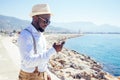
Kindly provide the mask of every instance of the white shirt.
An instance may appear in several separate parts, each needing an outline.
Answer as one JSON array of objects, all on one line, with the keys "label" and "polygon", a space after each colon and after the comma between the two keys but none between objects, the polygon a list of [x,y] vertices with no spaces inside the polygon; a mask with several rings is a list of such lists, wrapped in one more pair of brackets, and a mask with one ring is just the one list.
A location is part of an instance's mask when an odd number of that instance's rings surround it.
[{"label": "white shirt", "polygon": [[26,28],[30,31],[31,31],[35,39],[36,43],[37,54],[34,53],[34,49],[33,40],[32,36],[28,31],[24,30],[20,33],[18,40],[18,44],[20,52],[21,58],[21,69],[26,72],[32,72],[34,71],[36,66],[38,66],[38,70],[41,72],[43,72],[47,70],[47,64],[51,55],[52,55],[57,52],[55,50],[53,47],[48,50],[46,48],[46,41],[44,35],[43,37],[43,33],[39,32],[31,25],[30,26]]}]

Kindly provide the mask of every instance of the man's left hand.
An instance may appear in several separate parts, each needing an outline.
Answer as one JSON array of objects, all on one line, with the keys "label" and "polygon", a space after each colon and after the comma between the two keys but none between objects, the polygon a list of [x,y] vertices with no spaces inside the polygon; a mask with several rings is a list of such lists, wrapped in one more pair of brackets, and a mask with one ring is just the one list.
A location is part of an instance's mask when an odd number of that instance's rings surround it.
[{"label": "man's left hand", "polygon": [[47,80],[51,80],[51,79],[50,75],[47,75]]}]

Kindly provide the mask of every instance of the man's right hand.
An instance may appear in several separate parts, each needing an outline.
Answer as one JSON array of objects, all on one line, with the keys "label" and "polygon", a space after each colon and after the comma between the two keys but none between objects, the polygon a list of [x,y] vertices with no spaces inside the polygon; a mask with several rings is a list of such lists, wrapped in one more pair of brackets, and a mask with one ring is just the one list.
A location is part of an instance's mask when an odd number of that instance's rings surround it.
[{"label": "man's right hand", "polygon": [[56,52],[60,52],[62,49],[64,44],[65,44],[64,40],[62,43],[54,43],[53,46],[56,51]]}]

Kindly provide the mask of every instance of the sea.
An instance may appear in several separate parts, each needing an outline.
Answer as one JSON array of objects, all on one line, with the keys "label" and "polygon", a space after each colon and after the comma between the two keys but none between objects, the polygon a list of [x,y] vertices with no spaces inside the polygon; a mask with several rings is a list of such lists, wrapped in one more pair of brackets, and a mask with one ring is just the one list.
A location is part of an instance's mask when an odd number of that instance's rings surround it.
[{"label": "sea", "polygon": [[91,57],[93,59],[103,65],[103,70],[110,73],[111,74],[115,76],[120,76],[120,34],[86,34],[80,37],[68,39],[65,44],[65,47],[71,50],[75,50],[80,53]]}]

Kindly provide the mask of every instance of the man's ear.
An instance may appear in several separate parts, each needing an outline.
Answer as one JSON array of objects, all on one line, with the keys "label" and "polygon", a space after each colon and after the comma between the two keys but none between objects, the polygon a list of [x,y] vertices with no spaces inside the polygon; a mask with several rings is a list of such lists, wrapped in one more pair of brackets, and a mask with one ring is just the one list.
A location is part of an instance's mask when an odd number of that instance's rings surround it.
[{"label": "man's ear", "polygon": [[37,16],[33,16],[33,20],[34,22],[38,22],[38,17]]}]

